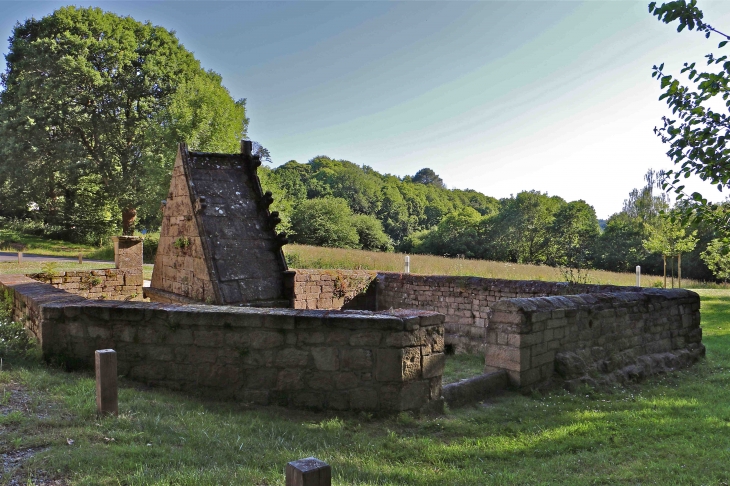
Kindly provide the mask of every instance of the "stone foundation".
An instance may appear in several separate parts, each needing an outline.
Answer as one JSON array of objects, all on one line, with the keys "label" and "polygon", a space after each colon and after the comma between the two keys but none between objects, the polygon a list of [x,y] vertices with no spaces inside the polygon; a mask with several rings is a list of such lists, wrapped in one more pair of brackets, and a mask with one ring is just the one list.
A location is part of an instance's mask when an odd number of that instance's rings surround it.
[{"label": "stone foundation", "polygon": [[211,398],[234,400],[264,405],[272,404],[302,408],[384,412],[437,410],[441,404],[441,380],[444,364],[443,316],[431,312],[398,310],[380,313],[361,311],[321,311],[198,305],[178,305],[88,300],[26,277],[0,275],[0,289],[11,291],[14,319],[21,321],[39,339],[44,357],[71,367],[92,367],[95,350],[109,348],[117,350],[119,373],[139,382],[204,395]]},{"label": "stone foundation", "polygon": [[485,372],[504,370],[508,372],[512,385],[523,389],[538,386],[554,380],[564,382],[568,388],[574,388],[582,383],[591,385],[636,381],[651,374],[688,366],[704,355],[705,349],[701,342],[702,332],[700,325],[700,298],[696,293],[686,290],[645,289],[640,292],[624,292],[609,294],[588,294],[558,297],[523,299],[508,299],[495,303],[486,335]]}]

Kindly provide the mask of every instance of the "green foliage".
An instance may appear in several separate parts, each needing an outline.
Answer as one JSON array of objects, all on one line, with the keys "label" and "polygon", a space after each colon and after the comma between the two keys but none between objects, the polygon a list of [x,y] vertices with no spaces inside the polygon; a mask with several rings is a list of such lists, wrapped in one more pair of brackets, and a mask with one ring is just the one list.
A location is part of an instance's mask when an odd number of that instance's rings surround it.
[{"label": "green foliage", "polygon": [[394,247],[392,241],[384,231],[382,225],[378,219],[373,216],[360,214],[353,216],[351,222],[357,232],[359,239],[359,247],[365,250],[378,251],[393,251]]},{"label": "green foliage", "polygon": [[730,277],[730,246],[726,240],[719,239],[715,239],[708,244],[706,250],[701,253],[701,257],[706,264],[710,269],[716,278],[727,282]]},{"label": "green foliage", "polygon": [[[655,128],[655,132],[669,148],[667,154],[678,168],[667,172],[666,187],[674,190],[678,198],[688,198],[698,203],[692,212],[699,217],[713,220],[726,231],[730,231],[725,220],[714,218],[717,205],[708,202],[704,196],[697,192],[687,195],[682,180],[694,176],[711,183],[721,191],[730,187],[730,146],[728,142],[727,132],[730,127],[727,110],[730,105],[730,63],[726,55],[717,56],[712,53],[706,55],[707,71],[703,71],[696,62],[684,63],[680,73],[687,76],[685,81],[665,72],[664,64],[653,66],[652,77],[657,79],[663,92],[659,99],[664,100],[671,111],[671,116],[663,116],[663,126]],[[718,45],[718,49],[724,48],[730,37],[705,22],[696,1],[675,0],[657,6],[655,1],[649,4],[649,12],[662,22],[668,24],[678,21],[677,31],[681,33],[685,28],[703,33],[708,39],[713,32],[723,39]]]},{"label": "green foliage", "polygon": [[488,257],[493,257],[500,260],[521,263],[545,263],[548,259],[550,253],[551,237],[551,227],[558,209],[565,204],[564,200],[555,196],[551,197],[536,191],[524,191],[513,197],[501,201],[502,209],[497,216],[488,220],[486,226],[487,241],[491,242]]},{"label": "green foliage", "polygon": [[187,237],[179,237],[174,241],[173,245],[176,249],[183,250],[189,247],[191,243],[190,239]]},{"label": "green foliage", "polygon": [[163,28],[92,8],[64,7],[41,19],[29,19],[15,26],[6,59],[8,68],[1,78],[4,89],[0,94],[0,151],[6,163],[0,165],[0,197],[11,202],[10,209],[19,213],[32,202],[46,221],[64,222],[82,229],[80,239],[85,241],[103,236],[102,225],[109,232],[122,215],[123,231],[131,235],[135,216],[154,224],[162,194],[166,191],[177,144],[181,139],[190,140],[199,149],[233,148],[245,132],[244,101],[235,103],[220,85],[220,77],[202,70],[197,60],[179,42],[175,35]]},{"label": "green foliage", "polygon": [[693,250],[697,244],[696,230],[688,233],[687,229],[679,219],[673,219],[668,216],[658,218],[657,224],[648,228],[649,238],[643,242],[644,246],[648,251],[666,256],[676,256]]},{"label": "green foliage", "polygon": [[329,197],[302,201],[294,208],[291,218],[291,223],[293,232],[292,239],[296,242],[304,244],[345,248],[359,248],[359,235],[352,223],[352,212],[344,199]]},{"label": "green foliage", "polygon": [[479,228],[482,217],[476,210],[470,207],[464,207],[459,210],[446,216],[435,228],[428,232],[420,243],[416,244],[412,251],[416,253],[426,253],[438,255],[462,255],[468,258],[474,258],[479,255],[482,242],[479,237]]},{"label": "green foliage", "polygon": [[439,188],[444,188],[446,187],[443,181],[431,168],[425,168],[418,171],[413,177],[412,181],[415,183],[437,186]]},{"label": "green foliage", "polygon": [[600,230],[594,208],[583,201],[579,200],[565,204],[558,209],[550,226],[549,232],[551,241],[548,252],[548,262],[555,265],[577,269],[587,268],[593,265],[595,244],[600,234]]}]

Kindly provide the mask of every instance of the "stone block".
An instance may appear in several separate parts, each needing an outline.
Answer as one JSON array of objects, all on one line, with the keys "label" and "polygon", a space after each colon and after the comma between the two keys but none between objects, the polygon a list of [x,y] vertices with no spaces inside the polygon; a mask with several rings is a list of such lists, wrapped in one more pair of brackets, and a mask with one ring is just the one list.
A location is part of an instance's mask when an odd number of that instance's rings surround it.
[{"label": "stone block", "polygon": [[381,339],[381,333],[378,331],[354,331],[351,336],[349,342],[351,346],[379,346]]},{"label": "stone block", "polygon": [[276,366],[289,368],[294,367],[306,367],[309,358],[309,354],[308,352],[290,348],[289,348],[278,351],[277,353],[275,362]]},{"label": "stone block", "polygon": [[354,372],[341,372],[335,374],[334,381],[336,389],[351,389],[357,387],[360,381]]},{"label": "stone block", "polygon": [[269,349],[281,346],[284,342],[284,337],[283,333],[270,331],[251,331],[248,336],[249,340],[249,346],[253,349]]},{"label": "stone block", "polygon": [[430,402],[431,389],[430,382],[426,380],[420,380],[407,383],[402,388],[399,395],[398,410],[409,410],[418,411]]},{"label": "stone block", "polygon": [[442,376],[445,365],[445,356],[442,352],[438,354],[433,354],[422,357],[422,372],[423,378],[433,378]]},{"label": "stone block", "polygon": [[407,381],[419,378],[421,375],[421,356],[419,347],[410,347],[412,348],[394,349],[378,349],[375,372],[376,381]]},{"label": "stone block", "polygon": [[379,406],[378,394],[371,388],[360,388],[349,391],[351,408],[358,410],[377,410]]},{"label": "stone block", "polygon": [[343,348],[340,353],[340,361],[341,369],[346,370],[368,370],[372,368],[373,360],[372,351],[367,349],[353,349]]},{"label": "stone block", "polygon": [[335,381],[332,372],[310,372],[305,375],[306,382],[308,387],[317,390],[323,390],[327,391],[335,389]]},{"label": "stone block", "polygon": [[316,348],[312,348],[312,354],[315,366],[317,370],[326,371],[334,371],[339,369],[339,352],[337,348],[331,347],[318,347]]},{"label": "stone block", "polygon": [[304,388],[304,382],[303,378],[304,372],[301,370],[283,370],[278,373],[276,384],[276,388],[279,390],[298,390]]}]

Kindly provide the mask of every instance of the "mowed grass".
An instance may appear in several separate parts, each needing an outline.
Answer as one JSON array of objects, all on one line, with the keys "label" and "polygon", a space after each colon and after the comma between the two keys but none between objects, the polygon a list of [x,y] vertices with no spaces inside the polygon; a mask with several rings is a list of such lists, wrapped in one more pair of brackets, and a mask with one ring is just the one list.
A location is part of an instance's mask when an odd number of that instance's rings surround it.
[{"label": "mowed grass", "polygon": [[[470,260],[427,255],[410,255],[410,272],[414,274],[468,276],[522,280],[565,281],[566,277],[561,269],[548,266],[520,264],[482,260]],[[405,254],[395,253],[373,252],[360,250],[329,248],[291,244],[283,247],[292,268],[353,269],[375,270],[393,272],[403,272]],[[636,282],[635,273],[621,273],[598,270],[586,270],[581,275],[587,275],[588,283],[633,286]],[[642,275],[641,285],[648,288],[664,281],[661,276]],[[690,280],[682,280],[682,287],[698,288],[718,285]],[[669,277],[667,285],[672,285]]]},{"label": "mowed grass", "polygon": [[[335,485],[632,484],[727,485],[730,475],[730,290],[702,290],[704,339],[708,357],[690,369],[656,377],[638,385],[598,391],[585,388],[573,394],[558,390],[544,396],[505,394],[489,402],[447,412],[445,416],[415,417],[408,414],[385,418],[353,413],[314,413],[275,408],[251,408],[239,403],[215,403],[170,392],[140,388],[122,379],[119,418],[97,418],[95,414],[94,383],[91,373],[71,373],[6,359],[0,377],[0,454],[42,447],[23,468],[5,471],[3,481],[13,476],[24,484],[40,476],[61,478],[72,485],[283,485],[285,463],[312,455],[332,464]],[[27,395],[24,405],[11,409],[16,395],[8,394],[15,386]]]}]

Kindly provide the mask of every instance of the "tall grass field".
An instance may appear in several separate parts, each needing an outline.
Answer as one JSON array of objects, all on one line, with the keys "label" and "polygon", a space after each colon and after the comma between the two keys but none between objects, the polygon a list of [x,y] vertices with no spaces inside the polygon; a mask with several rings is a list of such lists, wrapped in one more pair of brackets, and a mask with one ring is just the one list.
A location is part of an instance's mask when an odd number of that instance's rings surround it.
[{"label": "tall grass field", "polygon": [[[568,270],[545,266],[478,260],[472,260],[426,255],[409,255],[411,273],[427,275],[441,275],[470,276],[519,280],[565,281]],[[350,249],[328,248],[292,244],[284,246],[284,251],[291,268],[358,269],[398,272],[404,272],[405,254],[377,252]],[[636,277],[634,273],[621,273],[598,270],[581,270],[579,277],[587,279],[587,283],[632,286],[636,284]],[[641,285],[646,287],[663,285],[663,276],[641,275]],[[682,287],[691,288],[718,287],[717,284],[682,279]],[[671,287],[671,280],[668,276],[667,287]],[[679,283],[675,278],[675,287]],[[578,272],[573,272],[574,277]]]}]

